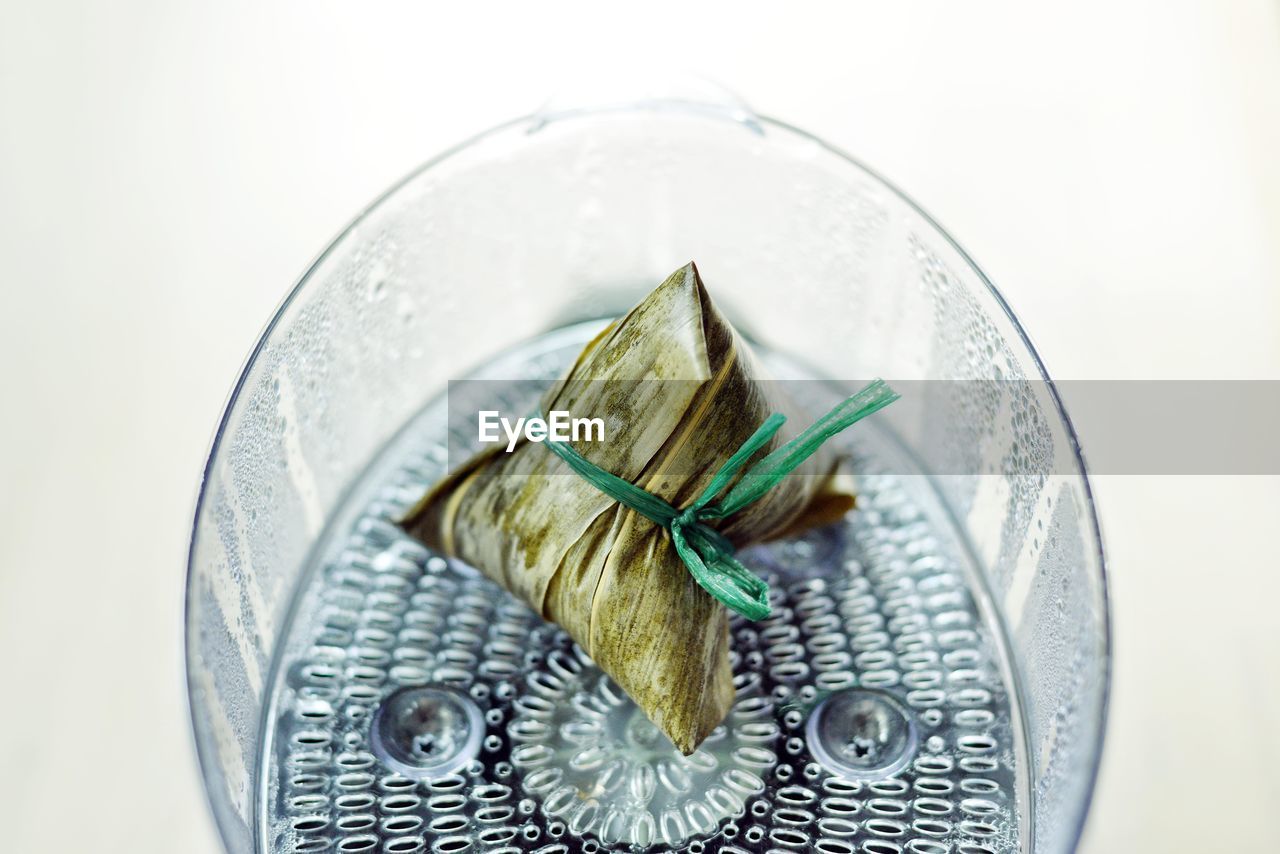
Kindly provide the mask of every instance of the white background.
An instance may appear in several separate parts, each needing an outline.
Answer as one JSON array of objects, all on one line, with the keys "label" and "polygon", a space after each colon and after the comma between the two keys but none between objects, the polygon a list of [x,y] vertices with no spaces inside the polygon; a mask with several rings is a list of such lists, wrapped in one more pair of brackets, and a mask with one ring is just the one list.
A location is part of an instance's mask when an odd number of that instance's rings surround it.
[{"label": "white background", "polygon": [[[955,234],[1004,291],[1057,378],[1280,378],[1280,6],[1273,0],[1035,4],[946,3],[496,4],[215,2],[0,3],[0,668],[0,849],[15,852],[215,852],[216,846],[193,767],[180,683],[180,604],[185,538],[202,456],[240,362],[280,297],[327,240],[372,197],[420,161],[472,132],[531,109],[565,82],[613,69],[684,68],[719,79],[760,111],[804,127],[863,158],[915,196]],[[1280,801],[1280,564],[1275,546],[1280,483],[1276,478],[1100,478],[1097,487],[1111,559],[1116,635],[1114,706],[1103,773],[1085,845],[1089,852],[1262,851],[1274,844],[1274,808]]]}]

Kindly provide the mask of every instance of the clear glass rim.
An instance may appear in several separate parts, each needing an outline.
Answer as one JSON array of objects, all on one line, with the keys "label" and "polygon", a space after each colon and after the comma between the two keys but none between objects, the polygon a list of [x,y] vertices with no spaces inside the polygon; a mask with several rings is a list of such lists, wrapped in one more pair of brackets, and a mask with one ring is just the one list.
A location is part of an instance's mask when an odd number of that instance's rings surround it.
[{"label": "clear glass rim", "polygon": [[193,680],[193,625],[190,612],[193,599],[193,563],[197,546],[199,522],[204,510],[207,486],[228,425],[252,369],[279,322],[325,260],[340,247],[358,226],[392,197],[423,174],[483,140],[523,125],[534,131],[553,121],[593,118],[602,114],[658,112],[705,115],[711,112],[761,135],[773,127],[814,144],[866,173],[916,213],[951,247],[983,284],[1017,334],[1049,392],[1079,468],[1092,540],[1091,547],[1098,565],[1102,622],[1103,685],[1096,723],[1098,736],[1093,746],[1083,800],[1072,835],[1073,847],[1077,847],[1093,802],[1105,739],[1111,696],[1113,633],[1111,623],[1109,576],[1099,517],[1087,464],[1076,429],[1036,347],[1004,296],[973,258],[931,214],[893,182],[852,155],[814,135],[784,121],[746,111],[738,101],[730,110],[693,102],[659,99],[576,110],[549,115],[543,111],[523,115],[474,134],[422,163],[377,196],[325,245],[282,299],[248,353],[223,406],[198,482],[187,549],[183,610],[183,676],[186,687],[184,696],[205,798],[224,848],[232,850],[212,786],[221,783],[213,771],[214,762],[205,743],[206,735],[191,700],[196,687]]}]

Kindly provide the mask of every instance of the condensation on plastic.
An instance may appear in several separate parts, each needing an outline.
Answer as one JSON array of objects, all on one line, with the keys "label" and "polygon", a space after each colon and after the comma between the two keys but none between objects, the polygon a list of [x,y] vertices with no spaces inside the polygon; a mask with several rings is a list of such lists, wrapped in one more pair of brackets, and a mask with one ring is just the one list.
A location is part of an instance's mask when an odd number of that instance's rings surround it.
[{"label": "condensation on plastic", "polygon": [[[266,329],[232,394],[207,465],[192,533],[187,598],[187,660],[191,712],[207,791],[229,850],[253,851],[256,779],[267,671],[309,550],[344,491],[398,428],[446,385],[507,346],[569,322],[617,314],[683,262],[694,258],[728,316],[747,334],[835,379],[1039,379],[1044,373],[1023,332],[984,277],[938,226],[882,179],[812,137],[734,106],[655,99],[620,109],[547,111],[486,133],[425,166],[369,209],[315,263]],[[939,470],[975,472],[938,478],[938,486],[972,545],[1012,645],[1029,741],[1033,850],[1050,854],[1073,851],[1086,813],[1101,747],[1109,674],[1108,621],[1101,543],[1087,480],[1069,424],[1048,383],[931,384],[930,395],[893,423],[908,445]],[[1043,470],[1073,474],[1010,477],[976,468],[1000,458],[1054,460]],[[950,393],[977,385],[991,391],[981,400]]]}]

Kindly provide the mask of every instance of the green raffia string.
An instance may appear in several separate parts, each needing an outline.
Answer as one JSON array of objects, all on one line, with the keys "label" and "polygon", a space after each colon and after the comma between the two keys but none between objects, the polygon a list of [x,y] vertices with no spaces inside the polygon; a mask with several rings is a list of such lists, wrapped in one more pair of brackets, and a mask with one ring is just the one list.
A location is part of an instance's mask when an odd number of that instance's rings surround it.
[{"label": "green raffia string", "polygon": [[882,380],[876,380],[832,409],[802,433],[759,460],[749,468],[723,498],[719,497],[756,452],[765,446],[787,419],[780,413],[771,414],[717,472],[701,495],[683,510],[586,460],[569,442],[546,441],[546,445],[575,472],[605,494],[668,530],[676,551],[697,583],[722,604],[752,621],[770,616],[767,584],[734,558],[734,546],[707,522],[724,519],[758,500],[829,440],[858,421],[887,406],[900,397]]}]

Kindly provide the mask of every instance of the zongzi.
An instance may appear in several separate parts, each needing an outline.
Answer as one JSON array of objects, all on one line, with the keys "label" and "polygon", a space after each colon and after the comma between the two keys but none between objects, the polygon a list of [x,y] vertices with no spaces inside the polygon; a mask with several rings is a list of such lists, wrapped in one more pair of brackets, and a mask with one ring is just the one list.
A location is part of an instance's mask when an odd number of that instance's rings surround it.
[{"label": "zongzi", "polygon": [[[757,430],[775,413],[791,410],[774,385],[766,382],[749,348],[714,305],[693,264],[687,264],[588,344],[566,376],[545,394],[541,407],[605,421],[607,441],[580,442],[568,449],[521,439],[512,449],[495,445],[464,463],[430,491],[401,523],[405,529],[430,547],[471,564],[564,629],[684,753],[691,753],[725,716],[733,700],[727,610],[706,580],[726,567],[744,572],[728,555],[733,548],[782,536],[839,518],[853,506],[853,494],[835,453],[811,439],[802,454],[786,452],[774,469],[801,475],[748,484],[756,474],[721,467],[745,446],[771,459],[793,434],[779,431],[780,415],[767,431]],[[635,486],[671,512],[643,512],[617,488]],[[731,514],[712,512],[704,493],[730,487]],[[697,503],[676,522],[674,515]]]}]

